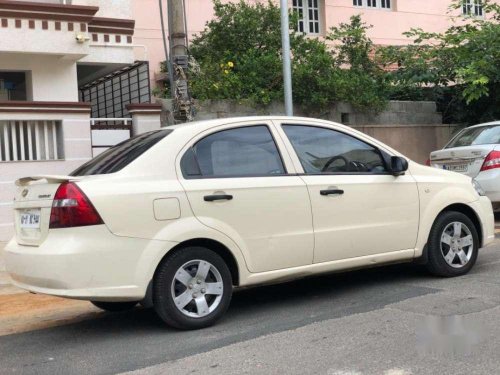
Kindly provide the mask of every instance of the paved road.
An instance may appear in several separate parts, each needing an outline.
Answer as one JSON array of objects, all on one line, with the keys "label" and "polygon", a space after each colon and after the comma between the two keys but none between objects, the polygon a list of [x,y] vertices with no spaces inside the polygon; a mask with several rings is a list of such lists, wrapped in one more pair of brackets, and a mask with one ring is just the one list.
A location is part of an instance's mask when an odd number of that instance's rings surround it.
[{"label": "paved road", "polygon": [[164,327],[152,311],[141,309],[121,314],[95,314],[85,320],[55,327],[0,337],[0,374],[107,374],[135,371],[140,374],[187,374],[282,373],[363,374],[497,374],[500,364],[500,241],[493,246],[482,251],[476,266],[468,276],[454,279],[433,278],[414,266],[401,265],[307,279],[285,284],[259,288],[238,292],[225,319],[214,327],[196,332],[179,332]]}]

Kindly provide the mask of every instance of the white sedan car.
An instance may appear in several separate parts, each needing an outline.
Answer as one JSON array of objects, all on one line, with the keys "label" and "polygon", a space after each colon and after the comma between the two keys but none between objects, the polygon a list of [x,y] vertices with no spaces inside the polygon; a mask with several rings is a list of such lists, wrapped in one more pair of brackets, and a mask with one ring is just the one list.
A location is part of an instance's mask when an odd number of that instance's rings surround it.
[{"label": "white sedan car", "polygon": [[432,167],[449,170],[467,175],[475,179],[475,180],[492,202],[495,210],[500,209],[500,122],[496,121],[472,126],[464,129],[451,139],[449,143],[441,150],[434,151],[430,155],[429,163]]},{"label": "white sedan car", "polygon": [[398,262],[421,261],[433,274],[449,277],[465,274],[474,266],[480,248],[494,240],[494,222],[491,204],[469,177],[416,164],[375,139],[345,126],[321,120],[287,117],[250,117],[199,122],[169,127],[131,138],[86,163],[68,176],[34,176],[20,179],[14,206],[16,234],[6,248],[6,265],[15,285],[33,292],[92,301],[96,306],[113,311],[131,308],[137,304],[152,305],[166,323],[181,329],[201,328],[214,323],[228,308],[234,288],[280,281],[316,274]]}]

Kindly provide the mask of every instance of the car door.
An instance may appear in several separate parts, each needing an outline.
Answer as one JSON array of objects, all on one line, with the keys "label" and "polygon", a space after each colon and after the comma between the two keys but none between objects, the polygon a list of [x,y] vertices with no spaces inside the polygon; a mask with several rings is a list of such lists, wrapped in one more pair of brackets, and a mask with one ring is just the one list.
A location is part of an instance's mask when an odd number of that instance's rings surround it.
[{"label": "car door", "polygon": [[185,190],[194,214],[202,223],[225,234],[238,244],[244,255],[250,272],[262,272],[311,264],[313,259],[313,244],[314,240],[311,209],[306,183],[295,173],[293,164],[287,153],[281,153],[279,147],[284,147],[282,143],[278,145],[275,140],[273,124],[264,122],[227,125],[209,130],[199,135],[184,148],[179,164],[180,180]]},{"label": "car door", "polygon": [[292,153],[297,169],[302,169],[301,174],[308,187],[312,206],[315,238],[314,263],[318,263],[411,249],[415,248],[419,219],[419,200],[416,182],[409,173],[396,177],[389,173],[381,150],[364,140],[340,130],[328,126],[285,122],[281,126],[280,131]]}]

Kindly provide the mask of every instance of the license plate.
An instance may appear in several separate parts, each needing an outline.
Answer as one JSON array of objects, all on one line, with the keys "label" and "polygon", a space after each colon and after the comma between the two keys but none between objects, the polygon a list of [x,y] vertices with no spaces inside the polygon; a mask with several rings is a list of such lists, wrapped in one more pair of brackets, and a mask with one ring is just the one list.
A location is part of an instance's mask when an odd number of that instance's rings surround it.
[{"label": "license plate", "polygon": [[20,216],[20,227],[23,228],[29,228],[36,229],[40,228],[40,220],[41,216],[40,214],[40,210],[33,210],[29,211],[24,211]]},{"label": "license plate", "polygon": [[443,165],[443,169],[456,172],[466,172],[468,168],[468,164],[450,164],[446,165],[447,164]]}]

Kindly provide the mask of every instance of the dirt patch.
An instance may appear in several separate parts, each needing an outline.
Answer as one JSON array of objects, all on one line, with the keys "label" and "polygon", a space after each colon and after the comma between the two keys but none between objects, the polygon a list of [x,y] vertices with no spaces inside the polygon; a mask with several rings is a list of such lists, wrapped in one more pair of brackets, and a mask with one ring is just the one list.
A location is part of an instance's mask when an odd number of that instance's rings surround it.
[{"label": "dirt patch", "polygon": [[66,324],[88,319],[96,318],[104,313],[86,301],[69,300],[51,296],[41,295],[36,295],[28,293],[19,293],[15,294],[0,295],[0,336],[23,332]]}]

